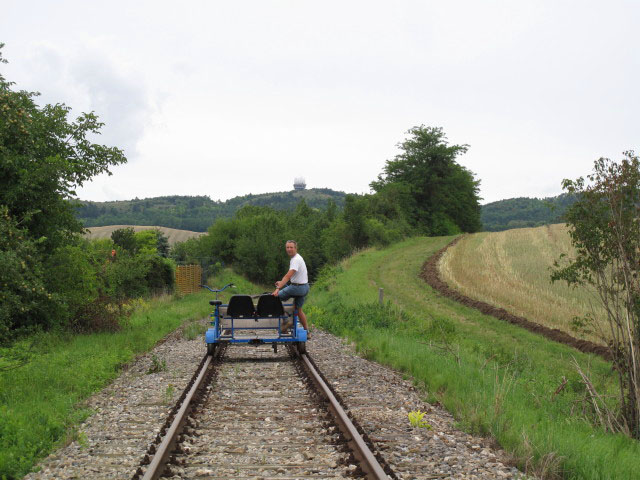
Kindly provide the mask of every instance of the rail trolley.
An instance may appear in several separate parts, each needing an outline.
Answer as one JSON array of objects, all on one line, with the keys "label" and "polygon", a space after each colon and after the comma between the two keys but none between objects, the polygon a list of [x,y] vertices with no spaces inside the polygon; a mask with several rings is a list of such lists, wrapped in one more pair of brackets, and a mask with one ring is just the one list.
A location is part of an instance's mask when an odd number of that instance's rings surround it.
[{"label": "rail trolley", "polygon": [[205,340],[208,354],[213,355],[217,346],[224,343],[253,345],[272,344],[275,353],[279,344],[295,344],[300,353],[306,353],[307,331],[303,328],[298,319],[298,313],[294,303],[284,305],[279,298],[267,293],[259,295],[232,295],[227,305],[218,299],[219,292],[235,287],[231,282],[220,289],[213,289],[206,285],[200,286],[216,294],[216,299],[209,302],[214,308],[211,314],[211,325],[205,335]]}]

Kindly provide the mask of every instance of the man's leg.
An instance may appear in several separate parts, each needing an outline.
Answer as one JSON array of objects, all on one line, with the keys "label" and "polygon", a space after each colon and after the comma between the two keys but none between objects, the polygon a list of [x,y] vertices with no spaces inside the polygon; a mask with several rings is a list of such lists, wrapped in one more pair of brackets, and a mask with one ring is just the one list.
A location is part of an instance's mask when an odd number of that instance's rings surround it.
[{"label": "man's leg", "polygon": [[299,308],[298,309],[298,317],[300,320],[305,330],[309,331],[309,328],[308,328],[306,316],[303,311],[301,307]]}]

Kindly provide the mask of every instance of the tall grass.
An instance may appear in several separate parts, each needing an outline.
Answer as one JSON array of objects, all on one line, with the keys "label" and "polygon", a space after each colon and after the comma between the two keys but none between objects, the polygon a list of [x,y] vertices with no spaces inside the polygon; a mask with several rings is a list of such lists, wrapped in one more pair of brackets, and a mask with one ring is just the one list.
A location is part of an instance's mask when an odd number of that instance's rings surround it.
[{"label": "tall grass", "polygon": [[121,331],[114,333],[101,333],[74,335],[62,332],[40,333],[24,339],[0,353],[6,360],[0,367],[0,478],[20,478],[29,471],[37,460],[45,456],[56,446],[72,438],[75,426],[91,413],[80,405],[88,396],[102,388],[119,375],[122,367],[140,353],[149,350],[159,340],[185,322],[206,316],[209,310],[208,295],[204,292],[177,299],[166,297],[146,302],[130,317]]},{"label": "tall grass", "polygon": [[598,303],[593,291],[568,287],[564,282],[550,283],[550,268],[562,253],[572,254],[573,250],[565,225],[552,225],[535,228],[516,229],[500,232],[485,232],[466,236],[444,254],[439,266],[443,279],[450,285],[469,297],[503,308],[512,313],[552,328],[557,328],[575,336],[602,343],[601,337],[592,332],[587,332],[574,328],[574,318],[592,315],[600,322],[603,331],[607,332],[604,313]]},{"label": "tall grass", "polygon": [[[502,446],[516,457],[521,468],[542,477],[580,479],[638,478],[640,467],[640,448],[637,442],[621,435],[611,435],[593,424],[595,417],[579,375],[570,363],[573,356],[589,374],[600,392],[611,395],[616,389],[615,377],[611,375],[611,366],[599,358],[584,354],[439,296],[418,277],[422,262],[452,239],[448,238],[415,238],[382,250],[368,250],[325,272],[313,288],[309,297],[308,317],[312,323],[355,341],[360,351],[368,357],[406,372],[423,389],[428,400],[441,402],[467,431],[494,436]],[[385,288],[386,306],[377,306],[378,287]]]}]

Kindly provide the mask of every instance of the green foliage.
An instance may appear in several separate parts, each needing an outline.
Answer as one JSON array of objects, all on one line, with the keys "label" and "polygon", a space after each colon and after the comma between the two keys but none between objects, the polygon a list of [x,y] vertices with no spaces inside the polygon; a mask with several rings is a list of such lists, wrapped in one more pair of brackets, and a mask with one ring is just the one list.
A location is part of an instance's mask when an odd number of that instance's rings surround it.
[{"label": "green foliage", "polygon": [[408,417],[411,426],[415,428],[426,428],[430,431],[433,427],[423,419],[427,412],[422,412],[419,410],[409,412]]},{"label": "green foliage", "polygon": [[501,231],[516,228],[527,228],[562,222],[565,211],[577,200],[577,196],[570,193],[565,193],[558,196],[543,199],[533,198],[515,198],[489,203],[481,207],[481,219],[484,231]]},{"label": "green foliage", "polygon": [[169,196],[125,201],[103,202],[74,202],[77,217],[88,227],[95,226],[128,224],[135,225],[155,225],[201,232],[206,231],[217,219],[232,218],[238,210],[247,205],[271,208],[275,210],[289,212],[293,211],[300,200],[304,200],[313,209],[323,209],[333,202],[334,208],[343,207],[345,194],[328,189],[316,188],[300,191],[280,192],[255,195],[251,194],[233,198],[224,202],[214,201],[207,196]]},{"label": "green foliage", "polygon": [[114,230],[111,235],[111,239],[116,247],[120,247],[120,249],[135,254],[138,248],[138,245],[136,235],[132,227],[128,227],[120,229]]},{"label": "green foliage", "polygon": [[[151,348],[161,339],[184,323],[202,318],[208,314],[208,291],[176,299],[163,297],[147,302],[134,302],[141,307],[136,309],[120,331],[72,335],[59,331],[33,334],[15,342],[9,348],[0,348],[0,478],[21,478],[31,470],[37,461],[47,456],[54,448],[64,445],[65,440],[76,438],[82,445],[82,437],[76,434],[78,424],[91,413],[82,406],[87,398],[107,385],[121,373],[123,365]],[[163,369],[163,359],[158,359],[159,368]],[[12,362],[7,368],[6,358]]]},{"label": "green foliage", "polygon": [[479,181],[475,180],[473,174],[455,161],[456,157],[466,152],[469,145],[447,145],[446,136],[441,128],[420,126],[409,130],[410,137],[399,145],[403,152],[387,162],[381,175],[370,185],[377,193],[393,188],[388,194],[399,199],[403,209],[407,211],[409,222],[423,232],[433,235],[445,235],[457,233],[461,231],[472,232],[480,230]]},{"label": "green foliage", "polygon": [[[81,114],[75,121],[68,118],[71,109],[63,104],[38,106],[34,100],[38,93],[12,90],[13,84],[0,75],[0,231],[0,281],[2,285],[0,296],[0,330],[3,340],[26,330],[65,324],[85,305],[93,300],[96,294],[95,273],[84,256],[75,247],[78,235],[82,232],[82,224],[75,218],[73,209],[68,200],[75,196],[75,189],[96,175],[109,172],[109,168],[127,161],[120,149],[94,143],[89,140],[98,134],[102,125],[93,113]],[[0,43],[0,63],[7,63],[2,57]],[[81,284],[86,290],[76,291]]]},{"label": "green foliage", "polygon": [[14,333],[35,328],[40,325],[49,326],[55,321],[48,312],[54,304],[51,294],[46,287],[43,274],[43,268],[36,242],[28,236],[26,229],[19,228],[15,220],[10,217],[6,206],[0,205],[0,344],[10,339]]},{"label": "green foliage", "polygon": [[[618,429],[640,440],[640,349],[640,204],[640,158],[628,150],[620,163],[602,157],[594,162],[594,172],[587,177],[588,184],[583,177],[576,180],[564,180],[563,185],[566,190],[579,198],[567,211],[565,215],[575,253],[573,258],[556,261],[552,279],[565,281],[570,285],[589,285],[595,288],[599,300],[606,311],[609,335],[597,331],[603,340],[607,340],[620,383],[621,425]],[[583,327],[595,327],[599,325],[586,318]]]},{"label": "green foliage", "polygon": [[152,357],[150,366],[146,373],[151,374],[163,372],[167,370],[167,365],[165,359],[160,360],[154,353]]},{"label": "green foliage", "polygon": [[47,251],[65,243],[72,234],[81,232],[82,224],[76,220],[72,207],[67,200],[75,195],[75,189],[96,175],[109,172],[109,167],[126,162],[122,150],[93,143],[89,139],[98,134],[102,125],[93,113],[82,114],[72,122],[68,117],[71,109],[63,104],[38,106],[34,100],[38,93],[12,90],[13,84],[0,75],[0,205],[8,206],[8,213],[28,232],[31,238],[43,240],[38,245],[39,250]]},{"label": "green foliage", "polygon": [[159,254],[158,247],[158,241],[160,233],[159,230],[145,230],[138,232],[134,234],[135,241],[135,245],[139,253],[143,255],[154,255]]},{"label": "green foliage", "polygon": [[155,229],[157,237],[156,243],[156,247],[158,254],[164,258],[166,258],[169,256],[170,248],[169,240],[167,236],[159,230]]},{"label": "green foliage", "polygon": [[383,206],[376,195],[347,195],[344,210],[338,213],[336,206],[330,204],[326,210],[322,211],[309,207],[304,200],[300,201],[293,212],[278,212],[268,207],[245,206],[238,211],[233,219],[219,219],[209,230],[207,235],[174,246],[170,256],[177,261],[204,265],[233,264],[237,271],[253,281],[268,284],[280,278],[287,270],[289,260],[284,251],[284,242],[290,238],[298,241],[300,254],[304,257],[311,280],[327,262],[334,262],[346,256],[355,249],[370,245],[387,245],[402,238],[411,232],[408,222],[395,216],[400,212]]},{"label": "green foliage", "polygon": [[76,328],[86,325],[89,320],[83,315],[87,313],[85,307],[98,299],[99,293],[99,282],[98,275],[81,243],[80,245],[68,245],[60,247],[47,259],[45,274],[50,291],[55,295],[58,305],[57,317],[63,320],[64,324],[71,324]]}]

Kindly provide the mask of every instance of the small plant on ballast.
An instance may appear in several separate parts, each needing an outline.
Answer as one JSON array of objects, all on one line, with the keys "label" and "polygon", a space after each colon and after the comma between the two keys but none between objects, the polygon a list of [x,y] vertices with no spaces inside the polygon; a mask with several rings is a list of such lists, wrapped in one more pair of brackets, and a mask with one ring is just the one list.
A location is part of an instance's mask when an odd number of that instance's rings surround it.
[{"label": "small plant on ballast", "polygon": [[423,412],[419,410],[409,412],[408,416],[411,426],[415,428],[425,428],[431,430],[432,426],[423,419],[427,412]]},{"label": "small plant on ballast", "polygon": [[148,370],[147,369],[147,374],[151,374],[156,373],[163,371],[166,371],[167,367],[166,362],[164,359],[160,360],[154,353],[151,360],[151,364]]}]

